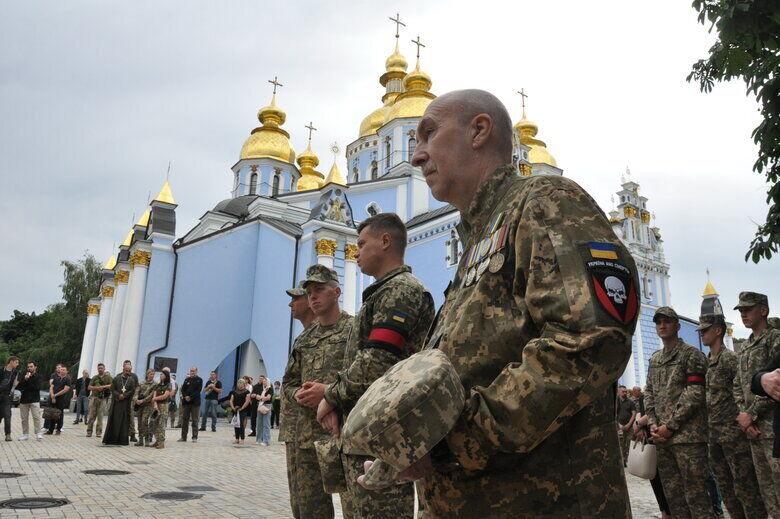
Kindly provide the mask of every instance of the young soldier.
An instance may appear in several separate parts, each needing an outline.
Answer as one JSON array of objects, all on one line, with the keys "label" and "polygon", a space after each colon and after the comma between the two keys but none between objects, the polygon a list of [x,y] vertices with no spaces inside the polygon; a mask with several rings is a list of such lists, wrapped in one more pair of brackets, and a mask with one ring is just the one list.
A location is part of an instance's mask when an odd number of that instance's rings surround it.
[{"label": "young soldier", "polygon": [[138,420],[138,441],[133,445],[138,446],[143,446],[146,441],[147,446],[151,443],[150,438],[149,421],[153,408],[151,401],[152,397],[152,392],[156,385],[154,379],[155,369],[149,369],[146,373],[145,380],[140,384],[136,390],[135,398],[133,402],[136,416]]},{"label": "young soldier", "polygon": [[704,484],[708,476],[706,416],[706,357],[696,348],[682,341],[678,336],[680,327],[678,315],[671,307],[660,307],[655,313],[653,320],[656,324],[656,331],[663,344],[663,348],[655,352],[650,360],[645,390],[645,406],[649,419],[651,438],[656,444],[658,456],[658,470],[674,518],[713,518],[713,509]]},{"label": "young soldier", "polygon": [[[307,293],[309,305],[317,319],[307,334],[297,339],[284,380],[285,391],[289,399],[296,401],[298,418],[297,431],[297,449],[293,471],[293,478],[296,487],[294,493],[298,509],[293,515],[302,519],[329,519],[334,517],[332,497],[324,491],[322,477],[314,445],[315,441],[328,438],[329,434],[321,428],[316,419],[316,408],[318,401],[309,389],[316,381],[331,383],[344,365],[345,347],[353,325],[353,317],[340,309],[338,300],[341,293],[337,272],[322,265],[316,264],[307,269],[304,287]],[[349,507],[349,498],[342,494],[342,505]]]},{"label": "young soldier", "polygon": [[[296,464],[298,445],[298,434],[299,406],[294,398],[294,392],[283,391],[279,396],[281,403],[281,415],[278,440],[285,444],[288,485],[291,506],[295,519],[300,519],[300,514],[297,497],[297,473],[294,469]],[[308,298],[302,280],[296,288],[285,290],[291,298],[289,305],[292,317],[300,322],[303,327],[302,333],[296,338],[291,351],[295,351],[299,343],[304,341],[312,326],[315,316],[308,304]],[[295,356],[291,354],[284,375],[285,390],[295,368]]]},{"label": "young soldier", "polygon": [[97,426],[96,435],[99,439],[102,436],[104,415],[109,401],[111,397],[111,393],[110,389],[112,381],[112,377],[105,371],[105,364],[101,363],[97,366],[98,372],[92,379],[88,388],[92,394],[89,403],[88,419],[86,437],[91,437],[93,430],[93,426],[97,420]]},{"label": "young soldier", "polygon": [[733,385],[737,370],[737,358],[735,353],[724,346],[723,338],[727,330],[723,314],[707,314],[700,317],[700,325],[697,329],[701,334],[702,343],[710,348],[709,361],[706,377],[706,396],[709,440],[708,445],[709,464],[714,473],[730,516],[734,519],[746,518],[751,519],[765,519],[767,515],[760,493],[747,437],[735,420],[738,413],[737,405],[733,397]]},{"label": "young soldier", "polygon": [[735,310],[739,311],[744,326],[752,330],[748,340],[744,343],[738,356],[738,375],[734,381],[734,395],[739,411],[737,421],[750,440],[751,451],[757,478],[766,509],[772,517],[780,517],[780,459],[772,457],[774,436],[773,425],[773,402],[766,397],[753,395],[750,388],[753,376],[767,365],[771,359],[780,353],[780,330],[768,327],[767,317],[769,312],[767,295],[751,292],[741,292]]}]

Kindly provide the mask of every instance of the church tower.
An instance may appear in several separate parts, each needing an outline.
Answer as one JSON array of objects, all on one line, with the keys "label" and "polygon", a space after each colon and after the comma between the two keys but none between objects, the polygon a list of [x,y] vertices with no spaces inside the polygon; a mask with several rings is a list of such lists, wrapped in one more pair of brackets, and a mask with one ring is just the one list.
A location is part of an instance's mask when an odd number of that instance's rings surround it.
[{"label": "church tower", "polygon": [[513,137],[514,143],[513,157],[521,175],[528,176],[535,174],[545,174],[562,175],[563,171],[559,168],[555,159],[548,149],[545,142],[536,138],[539,129],[535,123],[527,119],[526,112],[526,100],[528,96],[522,88],[518,93],[522,100],[522,119],[515,124]]},{"label": "church tower", "polygon": [[[700,311],[700,315],[711,314],[715,314],[724,315],[723,308],[719,300],[719,295],[712,284],[709,279],[709,270],[707,271],[708,279],[705,288],[702,294],[702,302]],[[726,323],[727,327],[726,334],[724,337],[724,344],[729,349],[734,349],[733,337],[733,330],[731,324],[727,321]]]}]

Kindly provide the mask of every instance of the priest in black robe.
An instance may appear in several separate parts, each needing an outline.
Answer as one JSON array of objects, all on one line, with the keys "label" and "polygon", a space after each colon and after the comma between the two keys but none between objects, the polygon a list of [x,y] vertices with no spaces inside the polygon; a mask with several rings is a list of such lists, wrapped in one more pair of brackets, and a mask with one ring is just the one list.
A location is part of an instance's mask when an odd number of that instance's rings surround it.
[{"label": "priest in black robe", "polygon": [[131,407],[133,403],[133,396],[138,385],[138,378],[132,371],[132,364],[128,361],[124,361],[122,372],[113,379],[111,384],[112,402],[106,430],[103,436],[103,444],[124,445],[129,445],[129,432],[131,421]]}]

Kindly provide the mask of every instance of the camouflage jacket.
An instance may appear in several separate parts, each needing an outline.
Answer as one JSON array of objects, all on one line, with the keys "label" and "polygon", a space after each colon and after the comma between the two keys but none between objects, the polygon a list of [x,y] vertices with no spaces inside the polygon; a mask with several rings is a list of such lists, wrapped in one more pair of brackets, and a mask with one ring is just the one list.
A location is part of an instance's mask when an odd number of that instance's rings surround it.
[{"label": "camouflage jacket", "polygon": [[316,440],[329,438],[330,434],[322,428],[316,420],[316,408],[303,407],[294,400],[295,392],[307,381],[316,381],[326,384],[333,382],[337,374],[344,366],[344,354],[347,341],[353,327],[353,317],[342,310],[339,320],[334,325],[324,326],[316,321],[307,335],[299,338],[293,351],[283,383],[285,396],[292,405],[296,406],[298,415],[296,439],[300,448],[313,448]]},{"label": "camouflage jacket", "polygon": [[152,398],[153,390],[157,384],[154,380],[150,381],[145,380],[137,386],[134,398],[133,404],[135,404],[135,400],[143,400],[142,406],[150,403]]},{"label": "camouflage jacket", "polygon": [[664,445],[707,442],[706,387],[707,359],[700,350],[678,339],[677,344],[671,350],[659,349],[650,358],[645,390],[645,407],[650,423],[658,426],[665,425],[675,433]]},{"label": "camouflage jacket", "polygon": [[[93,376],[91,380],[89,385],[94,386],[110,385],[112,381],[112,378],[109,374],[105,373],[101,376],[97,374]],[[101,398],[102,391],[98,390],[92,390],[90,394],[93,397]]]},{"label": "camouflage jacket", "polygon": [[348,344],[345,356],[345,370],[338,374],[334,383],[328,386],[324,398],[346,416],[371,383],[381,376],[397,362],[422,349],[425,337],[434,315],[434,306],[432,297],[421,282],[411,272],[411,268],[404,265],[390,271],[363,291],[363,304],[355,320],[355,328]]},{"label": "camouflage jacket", "polygon": [[775,355],[780,354],[780,330],[768,327],[757,338],[751,333],[750,337],[743,344],[737,357],[738,369],[738,376],[734,378],[733,393],[739,411],[749,413],[761,432],[761,438],[774,438],[773,425],[773,414],[774,404],[772,400],[767,397],[754,395],[750,389],[753,375],[764,368]]},{"label": "camouflage jacket", "polygon": [[709,363],[706,375],[706,395],[709,441],[723,443],[747,439],[737,423],[736,418],[739,412],[733,396],[733,386],[737,371],[737,357],[735,353],[724,346],[716,356],[709,355]]},{"label": "camouflage jacket", "polygon": [[[549,175],[520,177],[512,166],[498,168],[480,186],[457,228],[465,250],[426,347],[438,347],[450,358],[466,389],[466,407],[446,440],[446,448],[457,460],[457,471],[468,470],[462,478],[480,477],[479,488],[528,496],[528,510],[518,510],[518,516],[540,516],[557,509],[560,516],[566,515],[562,503],[569,503],[572,511],[586,510],[616,517],[627,514],[628,501],[614,422],[615,384],[628,362],[638,309],[637,272],[633,259],[612,230],[606,217],[589,195],[570,179]],[[434,465],[449,466],[447,455],[437,456],[434,448]],[[550,510],[537,509],[542,502],[550,502]],[[569,458],[565,453],[580,453]]]},{"label": "camouflage jacket", "polygon": [[316,321],[314,321],[299,334],[295,341],[284,372],[282,390],[280,397],[281,401],[281,405],[279,429],[279,441],[290,442],[297,442],[297,426],[300,413],[300,407],[294,399],[294,393],[301,387],[302,383],[299,377],[293,380],[293,370],[299,369],[296,363],[296,358],[295,351],[301,343],[305,342],[307,336],[315,326]]},{"label": "camouflage jacket", "polygon": [[[150,392],[148,399],[151,402],[152,397],[158,397],[164,394],[168,391],[172,390],[172,385],[169,383],[164,384],[160,382],[156,382],[153,386]],[[158,401],[158,406],[169,401],[170,398],[167,400]]]}]

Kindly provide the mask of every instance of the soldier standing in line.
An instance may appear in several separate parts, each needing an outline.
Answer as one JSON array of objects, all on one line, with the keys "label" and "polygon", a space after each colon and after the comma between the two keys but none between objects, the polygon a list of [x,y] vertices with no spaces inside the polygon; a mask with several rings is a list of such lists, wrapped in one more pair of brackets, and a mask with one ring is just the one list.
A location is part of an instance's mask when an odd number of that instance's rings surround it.
[{"label": "soldier standing in line", "polygon": [[100,438],[102,434],[104,417],[108,403],[111,397],[111,390],[110,390],[112,379],[110,375],[106,373],[104,364],[101,363],[97,365],[98,373],[92,379],[88,388],[91,393],[89,404],[88,418],[86,436],[91,438],[94,424],[97,420],[96,433],[96,437]]},{"label": "soldier standing in line", "polygon": [[[317,264],[308,267],[303,285],[307,293],[309,305],[317,318],[306,334],[298,338],[283,380],[284,391],[290,402],[295,401],[298,415],[297,434],[297,450],[293,469],[295,485],[294,495],[298,509],[293,514],[301,519],[330,519],[334,517],[332,496],[324,491],[322,475],[314,445],[315,441],[329,438],[329,434],[321,428],[316,419],[316,407],[318,402],[304,389],[316,381],[331,383],[344,365],[345,347],[353,325],[353,317],[340,309],[338,300],[341,293],[337,272],[323,265]],[[345,514],[349,506],[349,497],[342,493],[341,499]]]},{"label": "soldier standing in line", "polygon": [[732,519],[765,519],[767,515],[760,493],[747,437],[736,421],[738,410],[733,395],[733,385],[737,370],[737,355],[725,347],[723,340],[726,330],[724,316],[720,314],[707,314],[700,317],[700,326],[696,329],[701,332],[702,343],[710,348],[709,361],[706,377],[706,395],[709,439],[708,444],[709,463],[715,475],[725,503]]},{"label": "soldier standing in line", "polygon": [[[318,420],[325,426],[338,427],[339,417],[345,419],[358,400],[373,382],[399,361],[421,350],[434,315],[434,306],[432,296],[404,262],[407,235],[405,225],[395,213],[381,213],[365,220],[359,225],[356,259],[362,273],[373,277],[377,280],[363,291],[362,306],[355,320],[356,329],[347,347],[347,364],[330,386],[314,385],[309,391],[316,392],[319,399]],[[342,455],[350,495],[354,496],[355,515],[361,519],[402,518],[412,517],[414,512],[414,488],[411,483],[394,486],[379,490],[367,490],[357,483],[358,476],[363,474],[365,462],[372,458],[366,456]]]},{"label": "soldier standing in line", "polygon": [[707,361],[703,353],[678,337],[680,327],[678,315],[671,307],[661,307],[655,313],[653,320],[656,324],[656,331],[663,344],[663,348],[655,352],[650,360],[645,390],[645,406],[649,419],[651,438],[657,447],[658,469],[673,518],[713,518],[713,508],[705,487],[705,482],[708,476],[707,447],[706,384]]},{"label": "soldier standing in line", "polygon": [[465,251],[426,346],[438,348],[448,356],[464,385],[467,403],[453,430],[426,456],[399,475],[399,479],[421,479],[422,500],[430,518],[527,518],[631,517],[614,418],[617,381],[629,359],[639,303],[635,261],[611,229],[608,220],[589,195],[569,179],[551,175],[520,176],[512,158],[512,123],[506,108],[493,94],[479,90],[462,90],[433,99],[418,126],[413,165],[420,168],[434,197],[458,207],[462,217],[458,232]]},{"label": "soldier standing in line", "polygon": [[757,478],[766,509],[772,517],[780,517],[780,459],[772,457],[774,436],[773,425],[773,402],[767,397],[754,395],[751,391],[751,382],[754,375],[768,364],[770,360],[780,353],[780,330],[769,327],[767,318],[769,311],[767,295],[751,292],[741,292],[735,310],[739,311],[744,326],[752,330],[748,340],[744,342],[737,358],[738,364],[738,375],[734,380],[733,390],[739,413],[736,420],[748,436]]},{"label": "soldier standing in line", "polygon": [[150,445],[149,421],[153,407],[151,402],[152,392],[157,383],[154,380],[155,369],[148,369],[146,373],[145,379],[137,388],[133,402],[133,406],[138,422],[138,441],[133,445],[138,446],[143,446],[145,442]]},{"label": "soldier standing in line", "polygon": [[150,415],[151,421],[151,426],[154,432],[155,440],[153,444],[147,443],[147,447],[154,447],[158,449],[163,449],[165,441],[165,432],[167,421],[169,402],[172,395],[172,386],[170,380],[170,372],[166,370],[162,370],[159,381],[153,386],[149,397],[151,409]]},{"label": "soldier standing in line", "polygon": [[[279,425],[279,435],[278,440],[285,444],[288,485],[291,506],[295,519],[301,519],[296,493],[297,483],[296,473],[294,469],[296,462],[298,435],[299,406],[294,398],[294,391],[288,392],[283,390],[279,396],[281,403],[281,415]],[[285,290],[291,298],[289,305],[292,317],[301,323],[303,330],[294,342],[285,372],[285,388],[289,377],[294,367],[295,357],[292,353],[297,347],[299,343],[304,341],[312,326],[315,316],[308,304],[308,298],[302,280],[296,288]]]},{"label": "soldier standing in line", "polygon": [[626,466],[630,443],[634,437],[633,432],[633,426],[637,413],[637,409],[636,404],[633,399],[629,398],[627,388],[621,384],[618,388],[617,417],[621,447],[621,453],[623,457],[623,465]]}]

